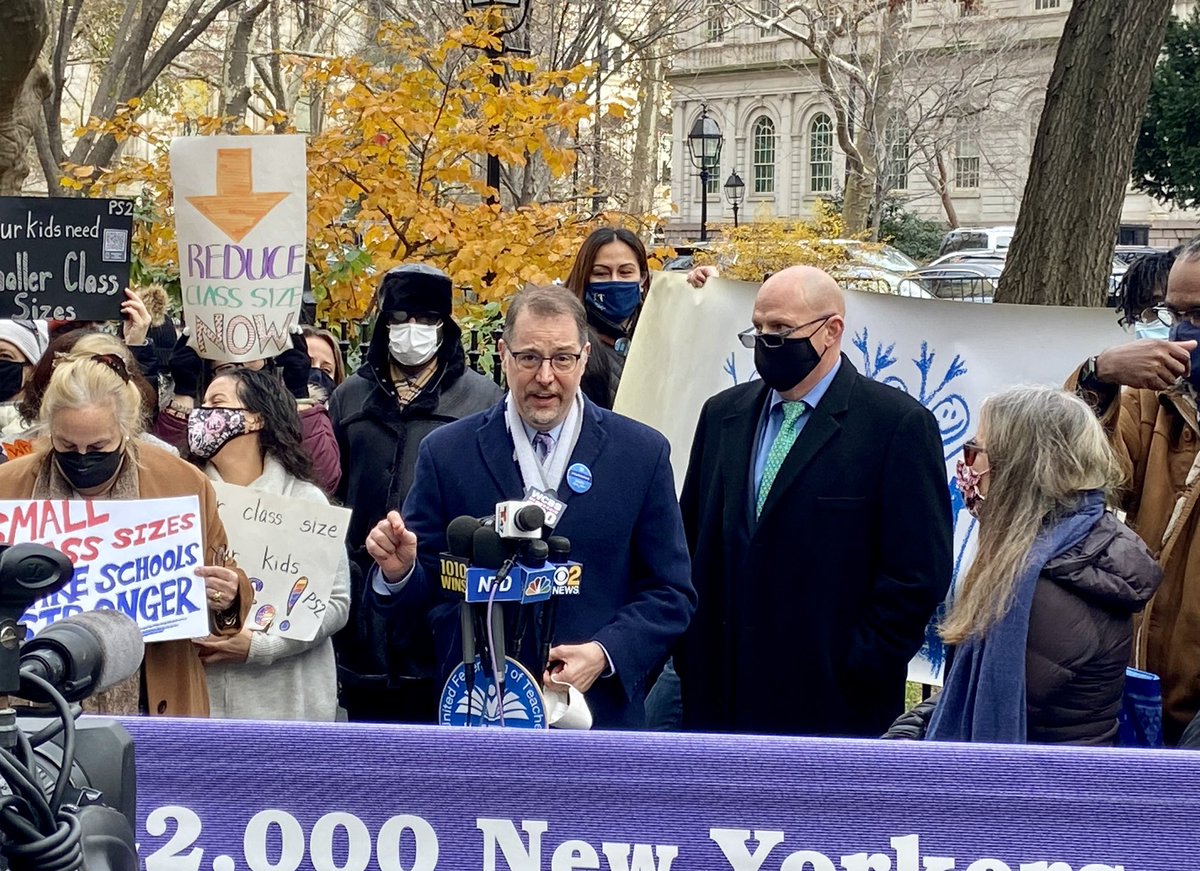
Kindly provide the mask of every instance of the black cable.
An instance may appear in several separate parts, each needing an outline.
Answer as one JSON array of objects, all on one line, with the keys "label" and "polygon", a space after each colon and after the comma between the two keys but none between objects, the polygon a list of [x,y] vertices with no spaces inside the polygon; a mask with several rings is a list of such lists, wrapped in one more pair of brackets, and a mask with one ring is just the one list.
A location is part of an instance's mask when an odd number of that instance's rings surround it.
[{"label": "black cable", "polygon": [[29,771],[34,772],[36,764],[33,748],[28,737],[18,726],[16,732],[18,748],[20,751],[20,760]]},{"label": "black cable", "polygon": [[[56,720],[29,738],[31,745],[35,748],[51,740],[64,730],[63,720]],[[77,704],[72,704],[70,708],[73,720],[82,714],[82,706]]]},{"label": "black cable", "polygon": [[33,821],[43,831],[53,827],[54,816],[47,802],[41,785],[36,782],[36,774],[26,769],[8,750],[0,749],[0,774],[8,783],[14,795],[19,795],[28,801],[35,817]]},{"label": "black cable", "polygon": [[83,871],[82,834],[81,824],[75,814],[65,811],[58,815],[58,824],[53,833],[38,840],[25,843],[0,845],[0,854],[8,860],[11,871]]},{"label": "black cable", "polygon": [[28,681],[44,692],[58,712],[64,727],[63,753],[59,772],[49,804],[53,813],[57,814],[69,784],[69,777],[74,765],[76,745],[76,728],[70,705],[52,684],[38,676],[23,671],[20,676],[22,682]]},{"label": "black cable", "polygon": [[[31,739],[18,729],[17,747],[20,757],[5,749],[0,749],[0,773],[13,793],[0,799],[0,855],[12,871],[83,871],[82,827],[74,811],[61,808],[74,764],[76,748],[75,710],[50,683],[34,675],[22,674],[22,680],[39,689],[48,698],[59,716],[60,723],[42,730]],[[60,730],[64,736],[61,762],[49,802],[38,774],[34,745],[56,736]]]},{"label": "black cable", "polygon": [[23,836],[28,840],[35,840],[41,838],[41,831],[29,821],[33,815],[32,807],[24,798],[16,796],[6,796],[0,803],[0,828],[12,827],[19,830],[18,837]]}]

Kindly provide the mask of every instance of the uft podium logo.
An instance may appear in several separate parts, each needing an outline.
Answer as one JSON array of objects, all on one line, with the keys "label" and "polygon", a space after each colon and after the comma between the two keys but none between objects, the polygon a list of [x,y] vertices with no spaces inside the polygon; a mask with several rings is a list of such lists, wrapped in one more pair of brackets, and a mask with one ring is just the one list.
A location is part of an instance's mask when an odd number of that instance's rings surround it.
[{"label": "uft podium logo", "polygon": [[483,671],[481,659],[477,657],[475,663],[474,686],[468,694],[465,664],[460,664],[450,676],[443,691],[439,708],[440,725],[483,727],[500,727],[501,706],[503,706],[504,727],[513,728],[540,729],[547,728],[544,699],[536,681],[520,663],[510,658],[505,660],[505,685],[504,699],[500,700],[494,680]]}]

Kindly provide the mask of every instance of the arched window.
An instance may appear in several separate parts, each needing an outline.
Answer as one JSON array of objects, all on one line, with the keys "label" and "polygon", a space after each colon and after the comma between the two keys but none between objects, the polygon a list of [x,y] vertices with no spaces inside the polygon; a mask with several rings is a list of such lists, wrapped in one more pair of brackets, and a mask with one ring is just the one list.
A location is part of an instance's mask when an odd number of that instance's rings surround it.
[{"label": "arched window", "polygon": [[707,0],[706,21],[706,32],[707,42],[714,43],[723,42],[725,37],[725,5],[723,0]]},{"label": "arched window", "polygon": [[832,192],[833,187],[833,153],[834,131],[832,120],[827,114],[822,113],[815,116],[810,123],[809,132],[809,191],[816,193]]},{"label": "arched window", "polygon": [[753,194],[769,194],[774,193],[776,146],[776,134],[775,125],[769,117],[764,115],[758,117],[754,122],[752,130],[753,148]]}]

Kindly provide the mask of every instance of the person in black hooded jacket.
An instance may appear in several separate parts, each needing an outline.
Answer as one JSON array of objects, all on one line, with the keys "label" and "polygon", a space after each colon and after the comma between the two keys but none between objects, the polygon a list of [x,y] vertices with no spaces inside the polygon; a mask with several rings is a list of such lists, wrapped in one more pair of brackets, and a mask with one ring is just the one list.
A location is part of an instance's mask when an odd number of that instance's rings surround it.
[{"label": "person in black hooded jacket", "polygon": [[460,328],[451,317],[452,282],[444,272],[422,264],[396,266],[383,276],[378,291],[378,316],[363,366],[335,390],[328,406],[342,458],[343,474],[338,496],[352,512],[346,540],[354,569],[350,621],[335,638],[342,705],[352,721],[399,722],[433,722],[440,688],[434,681],[434,653],[429,632],[392,633],[385,621],[366,607],[363,580],[372,561],[365,551],[365,537],[378,518],[402,504],[410,488],[420,442],[437,427],[494,406],[503,392],[492,380],[467,368]]}]

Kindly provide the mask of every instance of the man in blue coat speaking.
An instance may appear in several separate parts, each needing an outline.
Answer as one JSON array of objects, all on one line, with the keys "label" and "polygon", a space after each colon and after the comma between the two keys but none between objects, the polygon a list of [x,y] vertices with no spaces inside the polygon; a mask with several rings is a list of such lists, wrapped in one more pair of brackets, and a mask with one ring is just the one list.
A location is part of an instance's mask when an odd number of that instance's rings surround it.
[{"label": "man in blue coat speaking", "polygon": [[[392,511],[369,532],[365,547],[376,563],[371,586],[377,607],[400,621],[429,620],[445,677],[462,660],[458,601],[440,589],[439,554],[447,549],[446,528],[456,516],[490,516],[498,502],[523,499],[532,491],[552,492],[566,506],[553,532],[572,541],[571,558],[584,566],[580,594],[560,599],[546,675],[584,692],[597,728],[638,728],[644,725],[645,684],[686,629],[697,605],[666,439],[651,428],[593,405],[578,389],[590,349],[586,314],[578,299],[561,287],[523,289],[511,302],[499,348],[510,390],[498,406],[440,428],[421,443],[413,484],[401,512]],[[523,663],[538,675],[537,619],[510,620],[510,651],[519,646]],[[526,627],[524,634],[511,635],[518,622]]]}]

